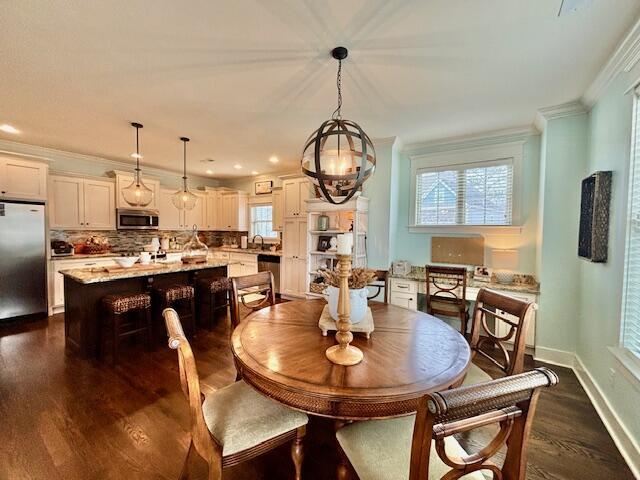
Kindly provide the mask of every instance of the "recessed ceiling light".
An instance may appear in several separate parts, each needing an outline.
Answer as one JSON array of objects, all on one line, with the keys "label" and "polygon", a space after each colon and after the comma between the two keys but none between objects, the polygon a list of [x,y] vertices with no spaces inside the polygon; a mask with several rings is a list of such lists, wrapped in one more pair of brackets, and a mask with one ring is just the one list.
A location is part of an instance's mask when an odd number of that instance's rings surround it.
[{"label": "recessed ceiling light", "polygon": [[207,168],[206,173],[210,175],[213,174],[213,170],[209,169],[208,170]]},{"label": "recessed ceiling light", "polygon": [[0,130],[6,133],[13,134],[19,134],[20,132],[19,130],[12,126],[8,124],[4,124],[0,125]]},{"label": "recessed ceiling light", "polygon": [[240,164],[236,164],[232,167],[235,169],[242,169],[242,166]]},{"label": "recessed ceiling light", "polygon": [[275,163],[274,164],[279,162],[279,160],[277,156],[274,155],[270,157],[269,160],[271,163]]},{"label": "recessed ceiling light", "polygon": [[254,175],[258,175],[258,172],[254,170],[254,171],[251,172],[253,176]]},{"label": "recessed ceiling light", "polygon": [[132,153],[130,156],[133,158],[137,159],[141,159],[144,157],[140,154],[136,153]]}]

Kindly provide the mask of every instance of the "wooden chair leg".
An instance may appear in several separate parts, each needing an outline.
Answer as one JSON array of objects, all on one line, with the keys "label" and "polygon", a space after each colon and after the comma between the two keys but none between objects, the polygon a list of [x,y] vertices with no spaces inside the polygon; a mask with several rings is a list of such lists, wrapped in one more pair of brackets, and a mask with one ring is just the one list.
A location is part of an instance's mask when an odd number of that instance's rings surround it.
[{"label": "wooden chair leg", "polygon": [[146,325],[146,341],[148,350],[153,350],[154,346],[154,336],[153,321],[151,311],[151,307],[145,308],[144,312]]},{"label": "wooden chair leg", "polygon": [[305,434],[304,428],[298,428],[296,437],[292,443],[291,448],[291,456],[294,464],[295,470],[295,480],[301,480],[303,459],[304,459],[303,439]]},{"label": "wooden chair leg", "polygon": [[187,480],[189,477],[189,468],[188,464],[191,454],[192,450],[194,449],[193,440],[191,440],[190,443],[185,459],[182,470],[179,476],[179,480]]},{"label": "wooden chair leg", "polygon": [[112,364],[114,367],[117,363],[117,361],[119,346],[119,332],[120,328],[121,314],[117,313],[111,313],[112,343]]},{"label": "wooden chair leg", "polygon": [[222,478],[222,463],[219,459],[218,461],[214,460],[209,462],[209,469],[208,480],[221,480]]},{"label": "wooden chair leg", "polygon": [[190,321],[192,332],[192,336],[195,337],[197,332],[197,326],[195,310],[195,297],[190,298],[190,304],[191,314]]}]

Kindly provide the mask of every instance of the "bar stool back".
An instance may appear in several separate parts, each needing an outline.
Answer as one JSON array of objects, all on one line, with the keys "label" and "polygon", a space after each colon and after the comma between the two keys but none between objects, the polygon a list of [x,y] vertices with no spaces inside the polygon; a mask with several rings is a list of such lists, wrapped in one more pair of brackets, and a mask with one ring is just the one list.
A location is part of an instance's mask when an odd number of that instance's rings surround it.
[{"label": "bar stool back", "polygon": [[[144,335],[148,349],[152,347],[151,297],[146,293],[132,293],[130,294],[117,294],[105,296],[102,300],[104,315],[101,325],[101,333],[98,345],[98,357],[102,355],[102,347],[107,339],[106,333],[110,329],[112,344],[112,365],[117,364],[120,343],[123,338],[135,335]],[[142,314],[142,319],[133,319],[129,314],[136,312]]]}]

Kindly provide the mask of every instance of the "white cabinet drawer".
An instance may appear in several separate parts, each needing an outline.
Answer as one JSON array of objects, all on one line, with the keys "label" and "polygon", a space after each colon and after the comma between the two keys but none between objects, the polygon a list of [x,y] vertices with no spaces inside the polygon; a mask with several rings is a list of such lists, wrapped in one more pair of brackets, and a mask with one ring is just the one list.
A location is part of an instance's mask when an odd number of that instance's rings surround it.
[{"label": "white cabinet drawer", "polygon": [[257,255],[255,254],[241,253],[230,253],[229,259],[232,261],[237,261],[247,263],[257,263]]},{"label": "white cabinet drawer", "polygon": [[392,278],[390,282],[391,291],[394,292],[410,294],[417,295],[417,286],[418,282],[409,280],[396,279]]},{"label": "white cabinet drawer", "polygon": [[390,298],[390,303],[393,305],[398,306],[409,309],[417,310],[417,294],[400,293],[396,292],[392,292]]},{"label": "white cabinet drawer", "polygon": [[213,258],[215,258],[217,260],[227,260],[227,262],[230,258],[230,254],[228,252],[214,251],[213,254]]}]

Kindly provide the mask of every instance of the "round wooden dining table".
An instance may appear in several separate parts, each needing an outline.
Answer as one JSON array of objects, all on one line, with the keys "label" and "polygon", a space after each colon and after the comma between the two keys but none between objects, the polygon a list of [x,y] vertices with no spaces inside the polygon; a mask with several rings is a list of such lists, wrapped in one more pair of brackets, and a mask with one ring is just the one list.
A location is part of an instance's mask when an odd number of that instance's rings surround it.
[{"label": "round wooden dining table", "polygon": [[363,334],[355,333],[352,344],[360,348],[364,354],[363,362],[353,366],[342,366],[331,363],[325,356],[325,350],[336,343],[333,334],[323,337],[318,326],[318,320],[326,303],[322,300],[304,300],[281,303],[261,309],[251,314],[236,327],[232,335],[232,349],[237,368],[245,381],[262,393],[284,404],[311,414],[342,420],[356,420],[400,416],[416,411],[419,398],[427,393],[446,389],[462,380],[470,363],[470,348],[462,335],[444,322],[427,314],[377,302],[370,302],[375,329],[368,340]]}]

